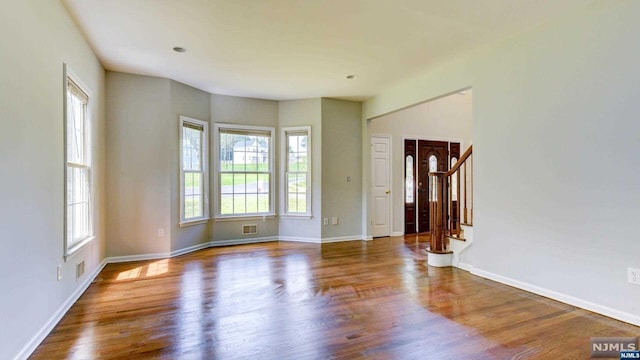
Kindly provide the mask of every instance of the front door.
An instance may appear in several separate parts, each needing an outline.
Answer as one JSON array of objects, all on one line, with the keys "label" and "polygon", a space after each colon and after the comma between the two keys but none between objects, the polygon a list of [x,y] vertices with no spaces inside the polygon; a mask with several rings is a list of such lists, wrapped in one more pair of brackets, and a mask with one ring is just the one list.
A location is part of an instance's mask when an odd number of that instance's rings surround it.
[{"label": "front door", "polygon": [[448,167],[448,142],[422,140],[418,140],[418,182],[417,186],[418,214],[418,232],[428,232],[430,228],[429,199],[429,171],[447,171]]}]

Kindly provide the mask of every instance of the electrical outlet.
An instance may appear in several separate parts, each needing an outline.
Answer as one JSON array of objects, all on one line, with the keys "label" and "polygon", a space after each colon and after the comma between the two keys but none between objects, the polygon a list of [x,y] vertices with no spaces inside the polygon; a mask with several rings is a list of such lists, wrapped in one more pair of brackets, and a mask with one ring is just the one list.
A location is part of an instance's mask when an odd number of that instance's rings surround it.
[{"label": "electrical outlet", "polygon": [[628,282],[633,284],[640,285],[640,269],[630,268],[628,268]]},{"label": "electrical outlet", "polygon": [[58,265],[57,268],[57,280],[60,281],[62,280],[62,269],[61,265]]},{"label": "electrical outlet", "polygon": [[339,221],[339,218],[337,217],[332,217],[332,225],[338,225]]},{"label": "electrical outlet", "polygon": [[158,236],[159,237],[163,237],[165,236],[165,232],[164,228],[158,228],[157,232]]},{"label": "electrical outlet", "polygon": [[324,218],[323,221],[323,225],[325,225],[325,226],[329,224],[329,220],[328,218]]},{"label": "electrical outlet", "polygon": [[85,262],[84,260],[76,264],[76,279],[80,278],[84,273],[85,271]]}]

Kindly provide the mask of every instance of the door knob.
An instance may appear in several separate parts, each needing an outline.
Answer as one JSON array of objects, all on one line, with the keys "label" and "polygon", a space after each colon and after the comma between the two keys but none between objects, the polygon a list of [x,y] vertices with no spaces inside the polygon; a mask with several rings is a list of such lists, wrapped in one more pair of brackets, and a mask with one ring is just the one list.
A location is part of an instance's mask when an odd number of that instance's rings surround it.
[{"label": "door knob", "polygon": [[390,190],[388,190],[384,193],[387,194],[391,193],[390,192]]}]

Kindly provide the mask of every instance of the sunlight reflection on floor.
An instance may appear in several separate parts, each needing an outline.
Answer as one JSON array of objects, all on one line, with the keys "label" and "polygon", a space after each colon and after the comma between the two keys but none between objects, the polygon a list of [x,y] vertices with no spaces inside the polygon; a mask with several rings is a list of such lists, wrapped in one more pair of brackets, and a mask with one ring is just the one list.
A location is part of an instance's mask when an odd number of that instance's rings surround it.
[{"label": "sunlight reflection on floor", "polygon": [[150,263],[146,265],[140,266],[136,268],[121,272],[116,278],[117,281],[125,280],[138,279],[140,278],[157,276],[168,272],[169,259],[165,259]]}]

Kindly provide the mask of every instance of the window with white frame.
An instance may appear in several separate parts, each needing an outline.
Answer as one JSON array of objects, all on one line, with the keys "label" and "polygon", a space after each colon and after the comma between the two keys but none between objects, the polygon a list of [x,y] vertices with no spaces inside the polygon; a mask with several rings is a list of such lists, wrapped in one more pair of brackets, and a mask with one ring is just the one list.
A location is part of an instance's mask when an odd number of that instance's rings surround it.
[{"label": "window with white frame", "polygon": [[216,150],[216,166],[218,170],[217,183],[218,197],[216,197],[216,217],[261,216],[274,214],[273,193],[273,135],[274,129],[269,127],[245,126],[226,124],[215,124],[215,136],[218,143]]},{"label": "window with white frame", "polygon": [[84,90],[79,81],[69,74],[65,65],[64,70],[65,92],[65,114],[64,118],[65,134],[65,256],[72,253],[93,238],[92,218],[93,214],[91,170],[90,138],[88,113],[89,99],[88,92]]},{"label": "window with white frame", "polygon": [[208,177],[207,164],[208,155],[208,123],[203,121],[181,116],[180,121],[180,200],[181,225],[209,220],[208,204]]},{"label": "window with white frame", "polygon": [[310,171],[311,157],[311,143],[310,138],[311,130],[309,126],[304,126],[300,127],[291,127],[282,129],[283,155],[282,163],[284,168],[282,192],[284,197],[284,215],[303,216],[311,216],[311,175]]}]

